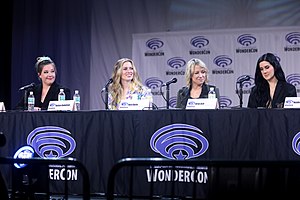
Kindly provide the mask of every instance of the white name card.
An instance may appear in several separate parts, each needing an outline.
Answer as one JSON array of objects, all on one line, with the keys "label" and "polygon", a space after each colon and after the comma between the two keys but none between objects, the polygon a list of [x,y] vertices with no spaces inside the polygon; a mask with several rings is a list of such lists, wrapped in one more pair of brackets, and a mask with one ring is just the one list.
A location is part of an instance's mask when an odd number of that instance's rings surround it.
[{"label": "white name card", "polygon": [[300,97],[286,97],[285,100],[284,104],[284,108],[300,108]]},{"label": "white name card", "polygon": [[151,105],[150,106],[150,101],[147,99],[143,99],[139,100],[121,100],[120,104],[119,105],[119,110],[149,110]]},{"label": "white name card", "polygon": [[186,104],[186,109],[217,109],[218,107],[218,99],[216,98],[200,98],[198,99],[188,99],[187,106]]},{"label": "white name card", "polygon": [[5,107],[4,102],[0,102],[0,112],[5,112],[6,111]]},{"label": "white name card", "polygon": [[73,100],[66,100],[64,101],[50,101],[48,107],[47,111],[76,111],[77,109],[75,105],[75,101]]}]

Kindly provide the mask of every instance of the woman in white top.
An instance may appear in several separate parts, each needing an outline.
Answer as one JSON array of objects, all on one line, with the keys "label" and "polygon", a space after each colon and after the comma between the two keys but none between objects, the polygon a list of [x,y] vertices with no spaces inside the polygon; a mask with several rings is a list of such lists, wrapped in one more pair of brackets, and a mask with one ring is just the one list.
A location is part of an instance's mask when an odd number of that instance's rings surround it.
[{"label": "woman in white top", "polygon": [[142,84],[134,63],[131,59],[123,58],[118,60],[114,66],[112,77],[113,82],[109,85],[108,106],[109,110],[118,110],[119,105],[121,100],[128,99],[135,100],[152,98],[152,94],[150,89]]}]

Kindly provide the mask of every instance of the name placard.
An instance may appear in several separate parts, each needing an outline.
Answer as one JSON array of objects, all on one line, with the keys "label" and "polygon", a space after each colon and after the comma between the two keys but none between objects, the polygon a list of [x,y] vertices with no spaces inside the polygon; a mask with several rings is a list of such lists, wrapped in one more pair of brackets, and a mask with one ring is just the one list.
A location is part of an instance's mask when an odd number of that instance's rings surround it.
[{"label": "name placard", "polygon": [[217,109],[218,107],[218,99],[216,98],[200,98],[198,99],[188,99],[187,106],[186,104],[186,109]]},{"label": "name placard", "polygon": [[66,100],[64,101],[50,101],[48,107],[47,111],[76,111],[77,109],[75,105],[75,101],[73,100]]},{"label": "name placard", "polygon": [[284,108],[300,108],[300,97],[286,97],[284,103]]},{"label": "name placard", "polygon": [[121,100],[120,104],[119,105],[119,110],[149,110],[151,105],[149,100],[147,99],[142,99],[140,100]]},{"label": "name placard", "polygon": [[0,102],[0,112],[5,112],[6,111],[5,107],[4,102]]}]

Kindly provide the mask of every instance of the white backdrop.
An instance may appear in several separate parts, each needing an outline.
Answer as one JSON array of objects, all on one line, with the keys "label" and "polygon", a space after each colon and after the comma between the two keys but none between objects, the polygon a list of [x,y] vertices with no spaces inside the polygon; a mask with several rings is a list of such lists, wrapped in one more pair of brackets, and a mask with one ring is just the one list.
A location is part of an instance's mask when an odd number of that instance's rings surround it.
[{"label": "white backdrop", "polygon": [[[176,102],[176,95],[178,90],[185,85],[185,80],[184,73],[187,61],[193,58],[198,58],[204,61],[209,69],[209,83],[217,86],[220,91],[221,101],[221,107],[234,107],[240,105],[240,101],[235,89],[240,89],[236,82],[241,78],[248,75],[252,78],[248,81],[243,82],[243,107],[247,107],[247,104],[250,91],[254,84],[254,76],[257,59],[264,53],[270,52],[276,55],[280,61],[288,82],[294,84],[297,88],[297,93],[299,93],[300,83],[300,73],[299,69],[300,57],[300,32],[299,27],[278,27],[276,28],[258,28],[236,29],[209,30],[169,32],[134,34],[133,39],[132,56],[144,84],[151,88],[154,95],[154,102],[157,106],[162,108],[166,106],[166,102],[163,98],[160,91],[160,85],[176,77],[178,82],[170,85],[170,106],[175,108]],[[166,88],[162,87],[162,94],[166,96]]]}]

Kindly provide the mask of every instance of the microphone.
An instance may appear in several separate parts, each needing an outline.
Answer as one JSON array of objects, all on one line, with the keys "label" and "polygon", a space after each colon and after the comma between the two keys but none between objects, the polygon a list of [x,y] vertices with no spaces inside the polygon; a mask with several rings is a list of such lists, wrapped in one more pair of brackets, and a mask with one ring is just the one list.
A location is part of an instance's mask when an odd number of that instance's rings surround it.
[{"label": "microphone", "polygon": [[162,84],[162,86],[167,86],[173,83],[176,83],[177,82],[177,78],[173,78],[173,79],[167,82]]},{"label": "microphone", "polygon": [[250,79],[250,77],[251,76],[247,75],[237,81],[237,83],[241,83],[245,81],[249,81]]},{"label": "microphone", "polygon": [[35,83],[31,83],[31,84],[24,86],[20,88],[19,87],[19,91],[26,90],[35,86]]},{"label": "microphone", "polygon": [[102,88],[101,92],[105,91],[109,84],[110,84],[114,81],[113,80],[111,77],[105,85],[106,86]]}]

